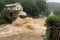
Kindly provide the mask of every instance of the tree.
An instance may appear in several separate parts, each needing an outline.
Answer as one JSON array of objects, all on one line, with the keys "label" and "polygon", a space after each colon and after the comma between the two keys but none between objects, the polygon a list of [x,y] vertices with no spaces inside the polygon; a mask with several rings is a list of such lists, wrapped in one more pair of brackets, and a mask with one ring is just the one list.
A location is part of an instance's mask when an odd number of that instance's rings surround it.
[{"label": "tree", "polygon": [[37,5],[40,10],[39,10],[42,15],[47,15],[46,12],[47,14],[47,9],[46,0],[36,0],[36,3]]},{"label": "tree", "polygon": [[54,14],[60,16],[60,9],[56,10],[55,9]]},{"label": "tree", "polygon": [[0,13],[3,9],[5,4],[5,0],[0,0]]},{"label": "tree", "polygon": [[18,0],[19,4],[20,2],[24,8],[24,11],[26,11],[28,15],[34,16],[38,16],[37,15],[39,11],[39,8],[37,6],[35,2],[35,0]]},{"label": "tree", "polygon": [[46,8],[46,1],[44,0],[5,0],[6,3],[14,3],[18,2],[24,7],[24,11],[26,11],[28,15],[35,16],[39,16],[41,12],[45,12]]},{"label": "tree", "polygon": [[0,3],[1,9],[5,6],[1,6],[6,4],[9,3],[7,4],[11,3],[15,3],[18,2],[24,7],[24,11],[26,11],[28,15],[35,16],[39,16],[43,11],[44,13],[43,12],[43,16],[46,10],[46,1],[44,0],[2,0]]},{"label": "tree", "polygon": [[6,4],[15,3],[18,1],[16,0],[5,0]]}]

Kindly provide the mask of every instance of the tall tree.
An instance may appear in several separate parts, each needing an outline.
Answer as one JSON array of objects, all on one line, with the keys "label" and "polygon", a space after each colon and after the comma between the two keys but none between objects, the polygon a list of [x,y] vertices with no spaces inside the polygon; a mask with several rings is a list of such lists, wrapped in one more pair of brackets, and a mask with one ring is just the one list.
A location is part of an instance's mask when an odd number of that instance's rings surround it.
[{"label": "tall tree", "polygon": [[18,1],[16,0],[5,0],[6,4],[15,3]]},{"label": "tall tree", "polygon": [[34,16],[38,16],[39,14],[39,9],[36,4],[35,1],[36,0],[20,0],[20,2],[24,8],[24,12],[25,10],[29,15]]},{"label": "tall tree", "polygon": [[0,0],[0,13],[3,9],[5,4],[5,0]]},{"label": "tall tree", "polygon": [[[24,11],[28,12],[26,13],[32,16],[39,16],[40,13],[45,11],[46,9],[46,1],[44,0],[2,0],[0,3],[1,5],[4,4],[9,3],[7,4],[11,3],[15,3],[18,2],[24,7]],[[1,6],[3,9],[4,5],[3,7]],[[4,2],[5,3],[3,3],[3,2]]]},{"label": "tall tree", "polygon": [[39,9],[40,9],[40,14],[41,12],[43,16],[44,15],[46,11],[47,7],[46,2],[46,0],[36,0],[36,3]]}]

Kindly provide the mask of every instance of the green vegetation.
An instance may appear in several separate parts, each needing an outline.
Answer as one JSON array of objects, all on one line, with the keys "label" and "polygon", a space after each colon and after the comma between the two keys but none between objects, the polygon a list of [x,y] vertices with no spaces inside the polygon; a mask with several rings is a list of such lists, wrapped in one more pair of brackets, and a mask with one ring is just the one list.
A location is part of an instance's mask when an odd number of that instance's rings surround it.
[{"label": "green vegetation", "polygon": [[7,21],[5,18],[5,14],[7,13],[3,13],[6,11],[1,11],[0,16],[0,24],[4,24],[8,22]]},{"label": "green vegetation", "polygon": [[60,9],[58,9],[54,11],[54,14],[58,16],[60,16]]},{"label": "green vegetation", "polygon": [[[5,4],[14,3],[18,2],[19,3],[24,7],[24,11],[26,11],[28,15],[35,16],[33,17],[38,16],[43,12],[43,14],[47,12],[46,9],[46,1],[44,0],[1,0],[1,4],[4,4],[5,5]],[[2,5],[0,7],[5,8],[4,7],[4,6],[2,7]]]},{"label": "green vegetation", "polygon": [[60,27],[60,16],[50,16],[48,17],[46,22],[48,26],[53,26]]},{"label": "green vegetation", "polygon": [[60,3],[57,3],[49,2],[47,4],[48,6],[48,10],[51,12],[53,9],[54,14],[58,16],[59,14],[60,16]]},{"label": "green vegetation", "polygon": [[60,3],[58,3],[48,2],[47,5],[48,5],[48,9],[51,10],[55,10],[60,9]]},{"label": "green vegetation", "polygon": [[60,29],[60,16],[48,16],[47,21],[46,19],[47,30],[47,34],[46,32],[47,38],[47,40],[51,39],[50,38],[50,29],[53,25],[54,26],[59,29]]},{"label": "green vegetation", "polygon": [[[32,17],[39,17],[39,15],[42,13],[42,15],[45,15],[47,13],[47,11],[46,12],[47,8],[46,8],[46,1],[45,0],[0,0],[0,13],[1,15],[0,15],[1,22],[0,23],[3,21],[3,22],[6,23],[4,22],[6,19],[5,19],[5,14],[6,12],[4,12],[3,8],[4,8],[5,4],[16,3],[16,2],[20,3],[24,7],[24,11],[27,12],[28,15],[32,16]],[[5,20],[3,21],[3,20]]]},{"label": "green vegetation", "polygon": [[57,3],[49,2],[47,3],[48,7],[48,9],[51,13],[52,9],[55,15],[60,15],[60,3]]},{"label": "green vegetation", "polygon": [[47,27],[46,34],[46,40],[50,40],[50,27]]}]

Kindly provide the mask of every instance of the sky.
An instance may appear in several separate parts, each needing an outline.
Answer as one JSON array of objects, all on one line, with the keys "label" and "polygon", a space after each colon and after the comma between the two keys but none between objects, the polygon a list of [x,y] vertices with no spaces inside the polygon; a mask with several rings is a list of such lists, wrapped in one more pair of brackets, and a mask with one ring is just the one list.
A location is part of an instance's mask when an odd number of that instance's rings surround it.
[{"label": "sky", "polygon": [[49,0],[46,2],[53,2],[60,3],[60,0]]}]

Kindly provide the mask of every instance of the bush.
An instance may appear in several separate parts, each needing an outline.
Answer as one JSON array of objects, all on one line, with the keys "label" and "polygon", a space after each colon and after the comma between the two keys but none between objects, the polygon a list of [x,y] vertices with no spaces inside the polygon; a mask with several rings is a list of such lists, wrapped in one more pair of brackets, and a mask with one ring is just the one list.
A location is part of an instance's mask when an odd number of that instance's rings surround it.
[{"label": "bush", "polygon": [[53,26],[60,27],[60,16],[49,16],[46,21],[47,26]]},{"label": "bush", "polygon": [[6,24],[8,22],[4,19],[0,19],[0,24]]},{"label": "bush", "polygon": [[5,11],[2,10],[0,13],[0,24],[4,24],[8,22],[7,21],[5,18],[5,14],[6,16]]},{"label": "bush", "polygon": [[60,16],[48,16],[47,20],[46,21],[47,29],[46,34],[47,40],[50,40],[50,33],[51,33],[50,29],[53,25],[54,26],[59,29],[60,29]]}]

